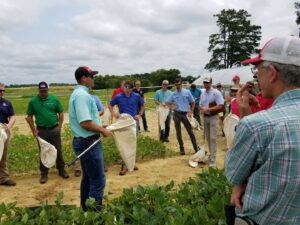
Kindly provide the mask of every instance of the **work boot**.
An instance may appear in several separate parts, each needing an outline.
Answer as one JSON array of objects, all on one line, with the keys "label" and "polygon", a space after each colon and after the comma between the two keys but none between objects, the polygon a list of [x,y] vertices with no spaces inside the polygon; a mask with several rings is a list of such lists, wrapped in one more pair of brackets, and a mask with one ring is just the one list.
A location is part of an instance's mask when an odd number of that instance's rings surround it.
[{"label": "work boot", "polygon": [[69,176],[67,172],[63,169],[59,171],[59,176],[60,176],[65,179],[69,178]]},{"label": "work boot", "polygon": [[185,155],[184,147],[180,147],[180,155]]},{"label": "work boot", "polygon": [[48,175],[46,174],[42,174],[40,178],[40,182],[41,184],[45,184],[46,183],[48,179]]},{"label": "work boot", "polygon": [[121,171],[119,173],[120,177],[121,176],[127,175],[126,174],[128,171],[128,169],[125,164],[122,164],[121,167]]},{"label": "work boot", "polygon": [[0,185],[9,186],[15,186],[16,184],[16,182],[12,180],[8,180],[4,182],[0,184]]},{"label": "work boot", "polygon": [[75,170],[74,175],[76,177],[80,177],[81,175],[81,170]]}]

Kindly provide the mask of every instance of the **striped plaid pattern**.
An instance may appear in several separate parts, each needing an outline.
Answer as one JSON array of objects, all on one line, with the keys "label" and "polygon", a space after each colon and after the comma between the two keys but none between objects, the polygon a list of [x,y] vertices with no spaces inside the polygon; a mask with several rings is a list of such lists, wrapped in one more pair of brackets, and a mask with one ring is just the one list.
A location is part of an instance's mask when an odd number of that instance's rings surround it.
[{"label": "striped plaid pattern", "polygon": [[300,224],[300,89],[295,89],[284,93],[278,97],[270,109],[246,117],[241,120],[237,127],[234,145],[227,155],[226,164],[226,177],[233,185],[239,185],[243,183],[247,183],[247,187],[243,199],[243,211],[237,214],[241,216],[247,216],[261,225],[265,224],[272,225],[286,225]]}]

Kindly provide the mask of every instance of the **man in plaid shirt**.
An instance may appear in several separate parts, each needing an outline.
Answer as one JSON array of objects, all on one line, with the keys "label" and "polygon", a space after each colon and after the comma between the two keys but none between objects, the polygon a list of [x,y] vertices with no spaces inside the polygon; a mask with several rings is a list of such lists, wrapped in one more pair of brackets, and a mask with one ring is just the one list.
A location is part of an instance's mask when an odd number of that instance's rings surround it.
[{"label": "man in plaid shirt", "polygon": [[[263,97],[275,99],[272,108],[244,117],[236,127],[236,134],[233,147],[228,153],[226,161],[226,177],[234,186],[230,202],[236,207],[237,217],[234,224],[245,224],[292,225],[300,224],[300,38],[290,36],[270,40],[262,49],[257,57],[243,61],[242,64],[254,64],[253,72],[257,74]],[[249,114],[249,94],[246,87],[242,87],[238,93],[237,100],[240,112],[244,115]]]}]

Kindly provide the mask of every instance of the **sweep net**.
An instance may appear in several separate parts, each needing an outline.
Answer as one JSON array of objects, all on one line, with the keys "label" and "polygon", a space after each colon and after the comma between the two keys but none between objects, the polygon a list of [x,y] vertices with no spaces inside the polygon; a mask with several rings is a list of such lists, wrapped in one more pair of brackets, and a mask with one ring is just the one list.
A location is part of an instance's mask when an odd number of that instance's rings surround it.
[{"label": "sweep net", "polygon": [[240,120],[239,117],[231,113],[224,119],[224,132],[226,137],[227,145],[228,149],[229,149],[233,146],[233,142],[235,134],[235,128],[239,121]]},{"label": "sweep net", "polygon": [[8,136],[6,131],[4,125],[0,124],[0,162],[1,160],[3,155],[6,139],[7,141]]},{"label": "sweep net", "polygon": [[51,144],[39,137],[37,138],[39,143],[40,149],[40,155],[41,161],[45,167],[50,168],[54,166],[56,162],[57,156],[57,149]]},{"label": "sweep net", "polygon": [[158,106],[157,109],[158,116],[160,128],[162,130],[166,129],[165,128],[165,123],[170,110],[168,107],[160,106]]},{"label": "sweep net", "polygon": [[137,143],[136,130],[136,121],[128,114],[121,114],[119,119],[114,123],[107,127],[110,131],[112,131],[115,142],[122,158],[122,159],[130,172],[132,172],[134,169],[136,158],[136,147]]}]

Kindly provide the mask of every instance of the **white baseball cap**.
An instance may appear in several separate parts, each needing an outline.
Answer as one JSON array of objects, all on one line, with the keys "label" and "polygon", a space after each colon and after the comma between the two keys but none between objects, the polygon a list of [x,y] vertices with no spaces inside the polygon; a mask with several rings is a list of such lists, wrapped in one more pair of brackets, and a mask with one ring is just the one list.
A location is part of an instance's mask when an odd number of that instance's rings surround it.
[{"label": "white baseball cap", "polygon": [[211,83],[212,82],[212,78],[209,76],[205,77],[204,76],[203,82],[206,82]]},{"label": "white baseball cap", "polygon": [[257,64],[260,62],[264,61],[268,61],[291,65],[300,66],[300,38],[293,36],[288,36],[286,37],[277,37],[270,40],[266,43],[259,53],[257,57],[252,58],[242,61],[241,64]]}]

